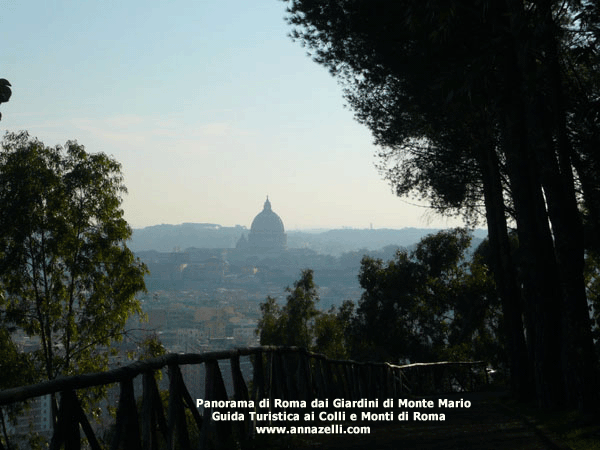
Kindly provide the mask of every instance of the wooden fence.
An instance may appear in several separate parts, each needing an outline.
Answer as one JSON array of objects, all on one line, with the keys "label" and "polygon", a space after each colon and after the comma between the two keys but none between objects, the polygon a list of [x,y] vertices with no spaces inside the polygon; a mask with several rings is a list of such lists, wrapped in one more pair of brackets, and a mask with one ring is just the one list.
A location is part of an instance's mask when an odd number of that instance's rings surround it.
[{"label": "wooden fence", "polygon": [[[233,435],[240,439],[251,438],[256,424],[246,418],[242,421],[214,421],[210,418],[215,410],[232,411],[232,408],[205,408],[201,411],[192,397],[182,375],[181,366],[203,364],[205,371],[203,401],[252,401],[257,405],[262,399],[303,400],[309,404],[314,399],[343,399],[350,400],[394,398],[462,390],[475,390],[487,383],[486,363],[480,362],[446,362],[398,366],[386,363],[366,363],[331,360],[322,355],[291,347],[270,347],[264,346],[200,354],[171,354],[138,362],[105,372],[67,377],[34,385],[0,391],[0,407],[50,394],[59,399],[56,424],[49,448],[70,450],[82,448],[82,432],[87,441],[87,448],[94,450],[103,449],[82,407],[76,391],[88,388],[118,383],[120,391],[116,416],[109,449],[145,450],[202,448],[226,441]],[[168,401],[164,402],[161,397],[155,374],[164,368],[168,371]],[[252,360],[253,371],[251,383],[246,381],[240,367],[240,357],[248,357]],[[220,365],[229,360],[231,369],[230,393],[227,391]],[[135,384],[141,387],[141,392],[134,392],[134,380],[141,376]],[[5,449],[0,440],[0,450]]]}]

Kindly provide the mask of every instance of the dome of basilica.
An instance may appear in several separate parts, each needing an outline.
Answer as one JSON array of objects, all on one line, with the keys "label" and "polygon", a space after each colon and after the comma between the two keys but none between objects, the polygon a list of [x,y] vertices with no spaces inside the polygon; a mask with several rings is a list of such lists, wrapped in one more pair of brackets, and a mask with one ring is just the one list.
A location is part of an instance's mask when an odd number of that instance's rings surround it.
[{"label": "dome of basilica", "polygon": [[251,232],[284,233],[284,226],[281,219],[271,208],[271,204],[267,196],[267,199],[264,204],[264,208],[254,219],[251,226]]},{"label": "dome of basilica", "polygon": [[280,251],[286,248],[287,241],[287,237],[284,230],[284,226],[280,217],[272,210],[270,201],[267,196],[263,209],[254,219],[252,223],[250,232],[247,241],[240,239],[236,247],[242,249],[251,249],[265,251]]}]

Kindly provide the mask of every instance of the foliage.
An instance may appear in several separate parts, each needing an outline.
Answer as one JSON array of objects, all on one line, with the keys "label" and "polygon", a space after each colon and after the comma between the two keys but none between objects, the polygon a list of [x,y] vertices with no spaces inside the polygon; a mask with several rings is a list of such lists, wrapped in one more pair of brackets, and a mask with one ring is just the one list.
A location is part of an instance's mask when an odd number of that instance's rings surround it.
[{"label": "foliage", "polygon": [[[405,1],[401,2],[322,2],[290,0],[288,22],[294,26],[291,36],[308,48],[315,61],[327,67],[343,85],[345,96],[358,121],[369,128],[381,149],[377,155],[384,161],[379,167],[399,195],[413,194],[420,198],[429,200],[436,209],[448,213],[466,208],[468,212],[482,205],[481,184],[472,143],[473,138],[481,128],[482,117],[478,117],[479,84],[485,82],[487,73],[468,60],[476,51],[481,61],[489,57],[483,39],[469,39],[466,35],[474,31],[467,26],[454,25],[450,19],[475,24],[478,13],[461,7],[461,16],[454,11],[455,5],[444,2]],[[474,17],[464,18],[470,12]],[[430,24],[437,19],[442,23]],[[483,26],[476,31],[487,30]],[[451,106],[451,114],[445,115]]]},{"label": "foliage", "polygon": [[[444,213],[462,212],[470,222],[479,219],[480,206],[485,206],[497,284],[506,318],[506,340],[511,360],[512,388],[515,393],[531,392],[532,378],[540,405],[555,407],[569,405],[597,409],[597,374],[584,285],[584,246],[597,247],[600,224],[600,204],[598,148],[600,132],[598,93],[598,26],[600,19],[596,2],[563,1],[523,2],[412,0],[336,1],[288,0],[288,22],[293,26],[292,37],[308,47],[314,60],[328,68],[344,86],[346,99],[359,121],[370,128],[377,144],[382,147],[383,171],[399,195],[416,194]],[[515,221],[520,242],[518,269],[511,258],[506,216]],[[582,205],[586,208],[585,225],[580,210]]]},{"label": "foliage", "polygon": [[315,304],[318,298],[310,270],[304,270],[301,277],[288,292],[287,303],[282,307],[270,296],[261,305],[262,316],[257,328],[262,345],[295,345],[324,354],[333,359],[427,362],[442,360],[483,359],[495,364],[504,364],[503,347],[499,333],[501,317],[498,297],[490,274],[481,257],[469,255],[471,236],[463,229],[453,229],[424,237],[412,252],[398,250],[394,259],[387,262],[367,256],[362,258],[359,281],[364,291],[356,311],[353,302],[347,300],[338,308],[333,307],[327,312],[316,311]]},{"label": "foliage", "polygon": [[312,348],[312,336],[311,329],[317,312],[315,304],[319,299],[317,289],[313,280],[313,271],[307,268],[301,272],[301,278],[295,282],[293,288],[285,288],[288,293],[286,305],[282,308],[277,304],[276,299],[269,296],[261,306],[262,317],[259,321],[257,331],[260,335],[260,345],[285,345],[302,347],[308,349]]},{"label": "foliage", "polygon": [[321,353],[333,359],[348,359],[351,354],[352,337],[351,328],[354,315],[354,303],[349,300],[345,300],[339,308],[332,306],[328,312],[321,312],[317,315],[314,326],[314,348],[316,352]]},{"label": "foliage", "polygon": [[135,354],[135,359],[140,360],[148,359],[157,357],[166,354],[167,350],[161,342],[157,333],[153,333],[145,336],[138,344],[138,351],[136,356]]},{"label": "foliage", "polygon": [[427,362],[440,360],[491,359],[496,351],[498,312],[497,298],[492,281],[486,267],[476,260],[466,261],[471,238],[464,229],[453,229],[423,238],[413,252],[399,251],[394,259],[386,263],[367,257],[363,258],[359,275],[359,280],[364,292],[359,303],[355,320],[356,345],[354,351],[357,358],[363,359],[369,356],[382,360],[407,360],[411,362]]},{"label": "foliage", "polygon": [[135,297],[136,293],[145,289],[144,278],[147,269],[125,245],[131,234],[131,229],[123,218],[121,195],[126,192],[118,163],[104,154],[89,154],[78,142],[70,141],[63,147],[48,147],[25,132],[5,135],[0,155],[0,282],[4,294],[1,300],[3,326],[21,330],[27,335],[39,340],[39,349],[31,354],[40,378],[53,379],[59,376],[102,370],[108,366],[108,347],[122,338],[126,321],[131,314],[141,312],[139,301]]},{"label": "foliage", "polygon": [[[36,378],[33,361],[30,354],[22,352],[13,342],[8,328],[0,328],[0,375],[0,390],[15,387],[33,382]],[[0,407],[0,432],[4,439],[4,443],[8,442],[7,423],[9,420],[14,423],[18,416],[26,406],[23,404],[14,404]],[[3,440],[0,440],[1,445]]]},{"label": "foliage", "polygon": [[8,328],[0,328],[0,372],[2,375],[0,378],[0,390],[18,386],[30,383],[35,379],[35,372],[31,355],[23,352],[19,350],[12,340]]},{"label": "foliage", "polygon": [[260,337],[260,341],[261,345],[269,345],[280,342],[284,339],[283,330],[282,332],[283,321],[281,317],[282,312],[280,307],[277,303],[276,299],[270,296],[267,296],[265,303],[261,303],[260,306],[262,316],[258,323],[256,332]]},{"label": "foliage", "polygon": [[281,307],[273,297],[267,297],[266,301],[260,305],[262,316],[257,325],[257,332],[260,336],[260,345],[277,345],[296,346],[321,353],[333,358],[343,359],[348,355],[346,337],[346,331],[352,315],[353,305],[350,301],[345,302],[337,312],[334,307],[325,313],[316,310],[316,304],[319,300],[318,291],[313,279],[313,271],[309,269],[304,269],[292,288],[285,289],[288,293],[285,306]]},{"label": "foliage", "polygon": [[600,258],[596,252],[589,252],[586,256],[586,265],[585,269],[586,285],[586,289],[591,311],[592,321],[592,330],[594,337],[594,341],[598,355],[600,352]]},{"label": "foliage", "polygon": [[289,294],[287,297],[287,302],[283,310],[283,317],[285,317],[286,342],[285,345],[289,345],[310,348],[312,339],[311,330],[314,320],[318,313],[316,309],[316,304],[319,300],[317,288],[313,280],[313,270],[307,269],[302,271],[300,279],[294,282],[293,288],[288,287],[286,290]]}]

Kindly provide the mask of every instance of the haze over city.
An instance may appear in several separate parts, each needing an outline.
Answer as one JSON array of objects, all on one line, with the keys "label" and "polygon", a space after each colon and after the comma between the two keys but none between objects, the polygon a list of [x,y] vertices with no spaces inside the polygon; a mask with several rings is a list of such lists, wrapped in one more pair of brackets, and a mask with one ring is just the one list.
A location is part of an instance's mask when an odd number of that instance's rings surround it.
[{"label": "haze over city", "polygon": [[354,120],[351,110],[345,108],[342,90],[328,72],[307,57],[305,49],[288,37],[291,28],[284,22],[285,3],[277,1],[254,2],[234,1],[177,1],[168,3],[67,1],[11,3],[4,6],[0,36],[4,44],[0,50],[1,76],[11,81],[13,94],[10,102],[2,106],[1,132],[26,130],[51,146],[75,139],[89,151],[109,153],[121,163],[128,191],[123,204],[126,219],[135,228],[165,223],[201,222],[248,226],[268,194],[275,210],[283,218],[287,229],[352,227],[365,228],[444,227],[461,224],[431,214],[430,209],[409,205],[419,201],[397,198],[376,168],[375,148],[368,130]]}]

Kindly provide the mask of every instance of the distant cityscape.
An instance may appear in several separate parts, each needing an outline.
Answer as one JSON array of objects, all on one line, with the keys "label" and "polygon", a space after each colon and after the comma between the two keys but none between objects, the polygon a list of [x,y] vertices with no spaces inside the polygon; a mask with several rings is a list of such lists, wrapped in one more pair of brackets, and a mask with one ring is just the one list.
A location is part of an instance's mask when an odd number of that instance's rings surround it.
[{"label": "distant cityscape", "polygon": [[[286,295],[285,288],[299,278],[302,269],[311,268],[320,294],[319,309],[326,310],[349,299],[357,304],[361,294],[358,278],[361,258],[366,255],[390,261],[399,249],[410,249],[424,236],[440,229],[354,229],[348,228],[315,232],[286,232],[283,221],[275,212],[267,196],[262,209],[253,220],[249,229],[244,226],[226,227],[217,224],[189,223],[178,225],[161,225],[135,230],[129,246],[148,267],[150,273],[146,277],[147,292],[139,295],[147,321],[140,321],[138,317],[131,318],[127,327],[131,332],[121,345],[117,356],[112,358],[111,367],[129,363],[127,353],[136,353],[140,341],[147,335],[157,336],[168,352],[181,353],[197,353],[260,345],[256,330],[260,314],[260,305],[269,295],[284,304]],[[9,425],[9,433],[23,435],[32,431],[50,435],[52,415],[48,396],[38,399],[19,421],[19,426]],[[188,366],[182,371],[188,386],[202,386],[204,374],[197,366]],[[24,351],[32,351],[39,347],[39,343],[21,332],[12,337]],[[486,230],[475,230],[472,246],[476,246],[486,237]],[[118,390],[110,389],[107,404],[115,404],[118,398]],[[241,370],[249,375],[252,368],[246,360]]]},{"label": "distant cityscape", "polygon": [[[286,295],[285,288],[291,286],[305,268],[313,269],[320,296],[319,308],[325,310],[346,300],[358,301],[361,293],[357,278],[361,259],[365,255],[386,260],[392,259],[399,248],[411,248],[424,236],[439,230],[408,228],[398,230],[358,229],[329,230],[318,233],[286,232],[283,221],[273,209],[271,202],[267,196],[262,209],[252,221],[250,229],[243,226],[225,227],[215,224],[202,224],[162,225],[135,230],[130,246],[151,271],[145,280],[149,292],[141,296],[144,311],[150,320],[139,326],[156,331],[167,350],[175,352],[196,352],[218,350],[234,347],[258,345],[258,338],[255,331],[260,314],[260,304],[270,295],[283,304]],[[485,230],[475,230],[473,244],[477,245],[486,235]]]},{"label": "distant cityscape", "polygon": [[[260,305],[270,295],[284,305],[287,287],[299,278],[302,269],[312,268],[320,297],[318,308],[326,310],[347,300],[358,302],[362,293],[357,279],[361,260],[365,255],[390,261],[399,249],[410,249],[425,235],[435,233],[440,229],[415,228],[393,229],[356,229],[322,230],[318,232],[286,231],[282,219],[275,213],[268,196],[249,229],[244,226],[227,227],[208,223],[187,223],[179,225],[159,225],[135,230],[129,246],[151,271],[146,277],[147,292],[138,295],[148,321],[140,321],[139,317],[131,318],[127,326],[130,331],[110,363],[113,368],[130,362],[128,354],[136,354],[145,336],[157,336],[169,353],[197,353],[260,345],[256,330],[260,314]],[[49,396],[38,398],[15,424],[8,423],[8,434],[24,436],[33,431],[49,437],[51,432],[51,409]],[[199,366],[191,365],[181,369],[192,396],[200,396],[205,374]],[[13,335],[14,340],[25,352],[39,349],[39,341],[19,332]],[[106,404],[117,404],[118,388],[109,389]],[[485,230],[475,230],[472,245],[477,246],[486,236]],[[246,376],[250,376],[252,368],[249,361],[243,361],[241,369]],[[103,421],[95,425],[99,431],[103,428]]]}]

